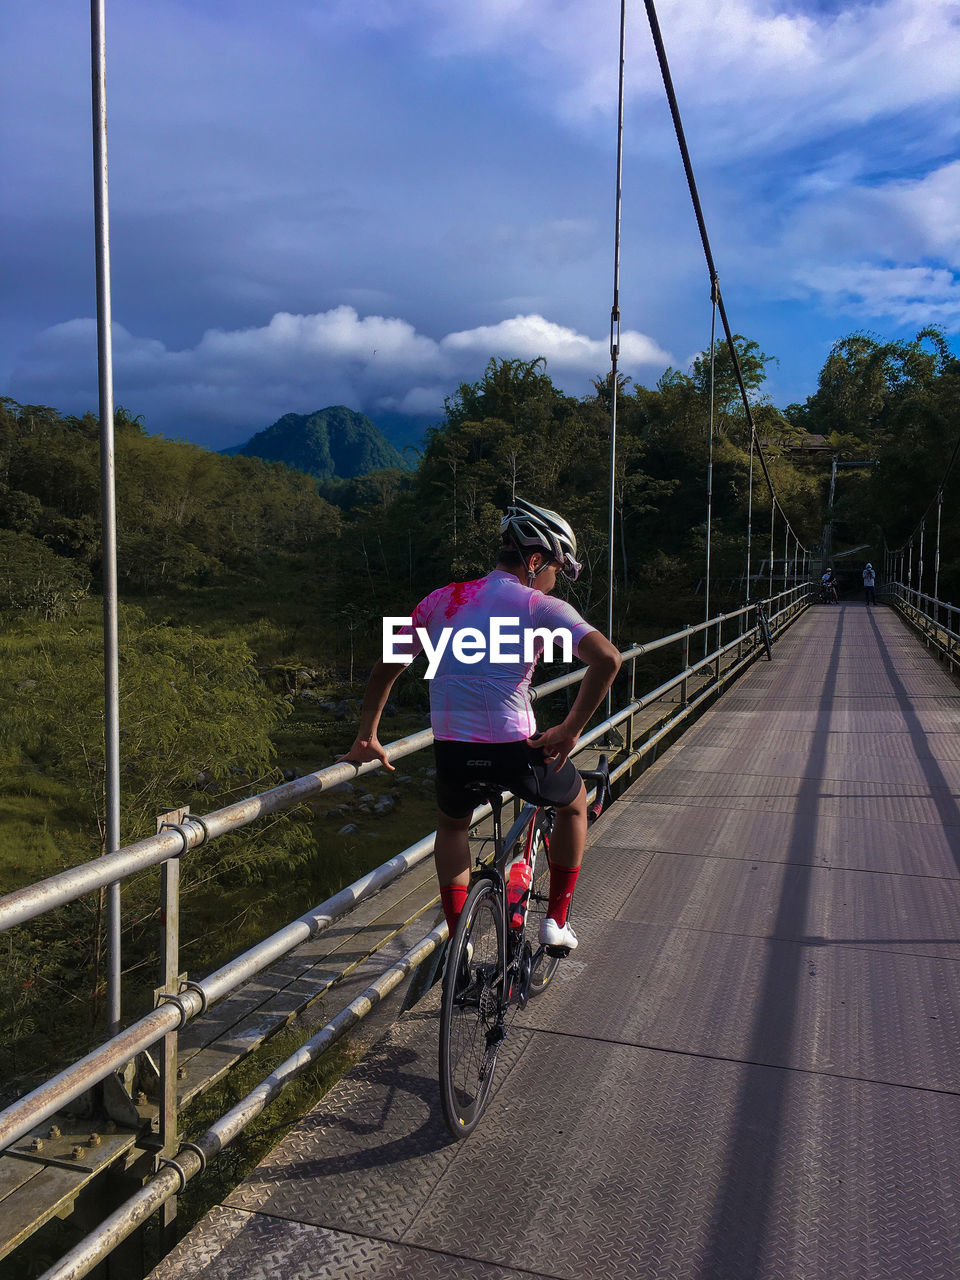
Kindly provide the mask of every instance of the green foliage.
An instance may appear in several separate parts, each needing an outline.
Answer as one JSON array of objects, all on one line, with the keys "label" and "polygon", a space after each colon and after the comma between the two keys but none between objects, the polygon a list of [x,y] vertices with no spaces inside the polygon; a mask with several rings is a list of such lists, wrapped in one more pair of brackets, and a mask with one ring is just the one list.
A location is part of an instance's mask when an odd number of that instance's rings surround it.
[{"label": "green foliage", "polygon": [[[145,823],[177,796],[193,788],[201,776],[223,784],[236,772],[252,781],[269,770],[273,754],[270,736],[288,708],[261,683],[243,642],[210,639],[194,629],[149,624],[140,611],[128,607],[121,610],[120,660],[121,798],[124,842],[145,835]],[[36,628],[31,645],[24,645],[10,669],[11,680],[0,687],[0,740],[21,767],[38,766],[51,775],[79,786],[86,810],[102,839],[104,831],[103,674],[102,636],[98,626],[67,628],[49,626]]]},{"label": "green foliage", "polygon": [[[124,590],[144,593],[210,583],[269,559],[275,562],[315,549],[324,554],[341,529],[340,513],[319,495],[315,481],[282,465],[244,457],[224,457],[194,445],[147,435],[139,421],[120,408],[115,417],[116,494],[119,580]],[[53,410],[2,400],[0,404],[0,493],[14,496],[3,506],[5,527],[31,535],[90,574],[99,570],[100,486],[98,428],[94,417],[60,418]]]},{"label": "green foliage", "polygon": [[76,613],[88,591],[89,577],[79,565],[58,555],[45,544],[27,533],[0,530],[0,616],[6,612],[36,615],[47,621],[65,616],[69,612]]}]

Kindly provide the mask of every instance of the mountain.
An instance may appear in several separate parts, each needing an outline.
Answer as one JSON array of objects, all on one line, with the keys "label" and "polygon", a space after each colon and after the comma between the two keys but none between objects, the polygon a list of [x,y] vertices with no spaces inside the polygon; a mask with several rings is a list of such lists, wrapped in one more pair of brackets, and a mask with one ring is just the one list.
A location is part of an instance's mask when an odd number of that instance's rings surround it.
[{"label": "mountain", "polygon": [[356,477],[381,468],[410,469],[410,464],[368,417],[344,406],[332,406],[307,415],[289,413],[242,445],[221,449],[222,454],[255,457],[269,461],[278,461],[323,480]]}]

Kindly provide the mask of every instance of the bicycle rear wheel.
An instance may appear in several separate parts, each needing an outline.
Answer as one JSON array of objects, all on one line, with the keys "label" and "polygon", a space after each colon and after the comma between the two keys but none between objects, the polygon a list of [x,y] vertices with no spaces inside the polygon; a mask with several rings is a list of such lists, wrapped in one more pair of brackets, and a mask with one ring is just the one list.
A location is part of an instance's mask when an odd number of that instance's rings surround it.
[{"label": "bicycle rear wheel", "polygon": [[[550,877],[548,851],[548,842],[552,823],[545,811],[539,810],[535,818],[534,847],[536,858],[526,920],[526,934],[534,957],[540,949],[539,938],[539,928],[548,911]],[[528,993],[530,998],[543,992],[555,976],[560,963],[560,957],[542,953],[532,970]]]},{"label": "bicycle rear wheel", "polygon": [[449,1129],[456,1138],[463,1138],[473,1130],[483,1113],[492,1083],[498,1049],[498,1021],[502,1022],[505,961],[505,941],[503,935],[502,901],[498,889],[490,880],[482,879],[472,884],[448,951],[441,1006],[439,1050],[439,1073],[442,1108]]}]

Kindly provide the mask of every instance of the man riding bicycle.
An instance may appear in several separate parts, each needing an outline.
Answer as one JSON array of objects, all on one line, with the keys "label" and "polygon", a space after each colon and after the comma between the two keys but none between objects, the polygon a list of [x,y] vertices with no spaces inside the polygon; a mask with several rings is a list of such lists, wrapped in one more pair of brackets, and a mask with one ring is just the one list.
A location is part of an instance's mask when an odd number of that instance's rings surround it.
[{"label": "man riding bicycle", "polygon": [[[434,734],[438,812],[435,860],[444,913],[451,937],[466,898],[470,876],[469,828],[476,801],[471,784],[495,783],[531,803],[555,807],[556,820],[550,844],[550,894],[539,938],[543,945],[575,948],[578,940],[566,917],[584,851],[587,827],[586,787],[569,757],[588,721],[613,682],[622,661],[616,648],[566,601],[550,597],[560,573],[572,581],[580,574],[576,539],[569,522],[553,511],[516,498],[500,523],[502,543],[496,567],[482,579],[444,586],[418,602],[409,627],[398,632],[397,643],[406,641],[414,658],[428,644],[431,655],[439,652],[443,632],[452,628],[491,636],[494,622],[507,622],[519,638],[518,653],[485,656],[456,643],[443,646],[430,686],[431,722]],[[538,734],[529,692],[533,671],[545,645],[543,633],[565,628],[570,633],[573,651],[588,666],[572,707],[560,723]],[[379,660],[372,669],[365,693],[357,737],[343,760],[359,763],[377,759],[392,770],[376,732],[392,685],[408,663]]]}]

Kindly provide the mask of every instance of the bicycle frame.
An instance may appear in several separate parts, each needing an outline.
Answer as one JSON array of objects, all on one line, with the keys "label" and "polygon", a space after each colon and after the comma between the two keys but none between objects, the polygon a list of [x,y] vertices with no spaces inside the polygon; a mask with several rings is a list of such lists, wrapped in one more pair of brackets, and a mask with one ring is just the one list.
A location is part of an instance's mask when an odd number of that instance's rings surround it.
[{"label": "bicycle frame", "polygon": [[529,892],[523,905],[522,920],[518,927],[511,926],[507,887],[508,883],[507,865],[509,856],[520,839],[524,838],[524,848],[520,856],[509,860],[511,866],[522,857],[531,864],[531,880],[535,868],[536,852],[533,846],[540,807],[526,804],[504,840],[502,832],[502,796],[498,793],[489,793],[493,822],[494,855],[490,862],[479,862],[470,879],[489,879],[494,886],[499,898],[506,960],[504,975],[496,975],[499,986],[497,1025],[501,1029],[510,1003],[514,1001],[517,984],[516,1003],[522,1009],[528,1000],[529,979],[547,949],[541,944],[526,957],[524,951],[526,921],[530,903]]}]

